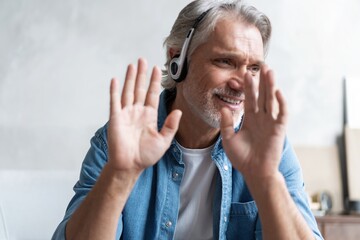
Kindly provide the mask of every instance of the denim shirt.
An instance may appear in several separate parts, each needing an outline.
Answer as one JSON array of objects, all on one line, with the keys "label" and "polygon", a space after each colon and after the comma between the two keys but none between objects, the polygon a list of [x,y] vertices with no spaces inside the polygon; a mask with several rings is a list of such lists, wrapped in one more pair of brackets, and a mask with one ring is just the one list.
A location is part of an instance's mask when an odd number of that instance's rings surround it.
[{"label": "denim shirt", "polygon": [[[144,170],[137,181],[127,201],[119,220],[117,230],[116,239],[136,240],[143,239],[173,239],[177,221],[180,198],[179,190],[185,168],[182,159],[182,153],[174,140],[162,158],[155,165]],[[217,168],[216,175],[216,183],[213,204],[213,217],[212,221],[213,225],[213,239],[242,239],[247,240],[262,239],[262,232],[260,220],[256,204],[252,197],[241,173],[233,168],[223,149],[220,136],[214,146],[211,156]],[[108,159],[107,130],[107,124],[97,131],[91,141],[91,146],[83,162],[80,177],[74,188],[75,194],[69,204],[64,218],[53,235],[52,239],[65,239],[65,230],[68,219],[79,206],[94,185]],[[299,163],[296,156],[287,139],[285,139],[281,162],[279,168],[284,177],[291,196],[317,239],[322,238],[308,204]],[[168,92],[165,90],[160,97],[158,117],[158,126],[160,130],[167,115],[166,104]]]}]

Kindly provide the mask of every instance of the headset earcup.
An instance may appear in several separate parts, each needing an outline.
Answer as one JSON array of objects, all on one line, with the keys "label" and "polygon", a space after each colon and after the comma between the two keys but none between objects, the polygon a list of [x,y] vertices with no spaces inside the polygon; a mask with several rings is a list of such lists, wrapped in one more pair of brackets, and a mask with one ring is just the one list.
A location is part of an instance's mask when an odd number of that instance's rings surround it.
[{"label": "headset earcup", "polygon": [[170,61],[168,70],[169,74],[173,80],[177,82],[181,82],[186,77],[187,73],[187,60],[186,58],[180,70],[180,65],[179,63],[180,59],[180,55],[175,55],[173,59]]},{"label": "headset earcup", "polygon": [[186,77],[188,70],[187,62],[187,58],[185,58],[185,60],[183,64],[183,67],[182,67],[180,75],[177,82],[179,82],[183,81]]},{"label": "headset earcup", "polygon": [[178,55],[171,59],[171,60],[169,64],[168,71],[169,74],[173,80],[177,81],[178,77],[177,78],[177,74],[179,70],[179,65],[178,61],[179,61]]}]

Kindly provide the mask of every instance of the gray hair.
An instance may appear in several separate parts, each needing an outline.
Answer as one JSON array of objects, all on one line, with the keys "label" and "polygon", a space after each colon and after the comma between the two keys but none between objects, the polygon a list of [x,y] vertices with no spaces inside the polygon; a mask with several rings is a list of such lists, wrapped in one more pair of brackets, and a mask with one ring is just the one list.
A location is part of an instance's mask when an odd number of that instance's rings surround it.
[{"label": "gray hair", "polygon": [[163,70],[162,86],[166,89],[173,89],[176,87],[176,83],[168,73],[168,69],[171,58],[169,52],[170,48],[180,52],[188,32],[195,22],[198,17],[203,13],[210,10],[198,25],[189,46],[187,54],[188,58],[187,59],[188,61],[196,48],[203,43],[204,43],[214,29],[216,24],[219,19],[229,16],[229,13],[254,26],[259,30],[262,38],[265,55],[267,52],[272,29],[269,18],[263,13],[259,11],[254,7],[246,4],[241,0],[195,0],[188,4],[179,14],[172,28],[169,36],[165,39],[164,44],[166,47],[166,55],[165,70]]}]

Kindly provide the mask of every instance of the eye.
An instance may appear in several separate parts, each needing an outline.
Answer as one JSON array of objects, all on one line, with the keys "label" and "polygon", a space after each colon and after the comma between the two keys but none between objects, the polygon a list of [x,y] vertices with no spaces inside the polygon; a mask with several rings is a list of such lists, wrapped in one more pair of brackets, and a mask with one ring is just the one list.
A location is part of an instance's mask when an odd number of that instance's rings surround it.
[{"label": "eye", "polygon": [[227,58],[220,58],[218,59],[217,59],[214,61],[216,65],[220,66],[221,67],[229,67],[233,65],[233,63],[231,59]]},{"label": "eye", "polygon": [[253,75],[256,75],[260,70],[260,66],[258,65],[254,65],[250,66],[247,68],[249,72],[250,71]]}]

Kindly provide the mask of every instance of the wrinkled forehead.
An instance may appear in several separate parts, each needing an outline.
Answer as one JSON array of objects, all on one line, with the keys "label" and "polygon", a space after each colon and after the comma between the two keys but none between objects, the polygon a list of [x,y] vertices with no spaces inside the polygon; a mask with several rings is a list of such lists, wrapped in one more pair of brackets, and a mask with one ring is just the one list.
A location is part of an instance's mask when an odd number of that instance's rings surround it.
[{"label": "wrinkled forehead", "polygon": [[264,59],[264,48],[262,38],[260,32],[257,27],[242,20],[238,18],[223,18],[219,19],[215,25],[214,29],[210,34],[207,42],[215,48],[220,48],[227,51],[232,52],[243,52],[249,54],[253,57],[259,59]]}]

